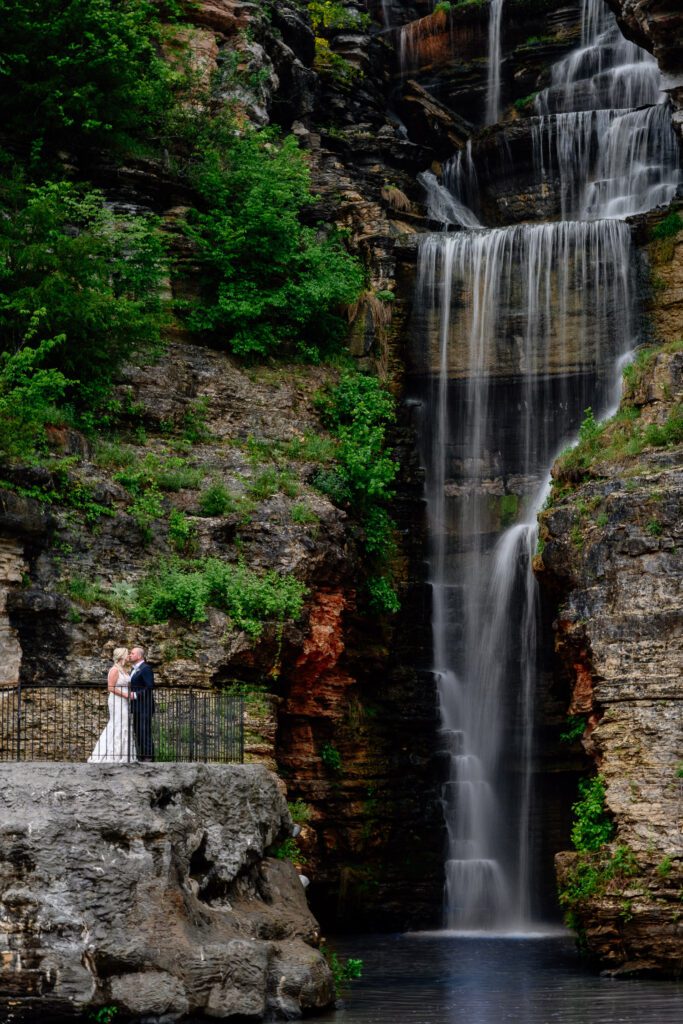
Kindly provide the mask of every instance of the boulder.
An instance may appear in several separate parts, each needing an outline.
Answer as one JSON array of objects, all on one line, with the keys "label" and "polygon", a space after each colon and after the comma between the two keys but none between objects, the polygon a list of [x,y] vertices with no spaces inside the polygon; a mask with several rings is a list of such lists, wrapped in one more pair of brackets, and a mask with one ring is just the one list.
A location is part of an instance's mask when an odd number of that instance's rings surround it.
[{"label": "boulder", "polygon": [[2,765],[2,825],[0,829],[0,1019],[12,1004],[13,1020],[64,1019],[107,1005],[150,1022],[172,1021],[204,1013],[215,1019],[284,1015],[289,1019],[330,1004],[335,997],[331,973],[317,947],[318,927],[307,906],[303,887],[291,863],[267,857],[267,848],[287,835],[292,825],[278,779],[262,766],[33,764]]}]

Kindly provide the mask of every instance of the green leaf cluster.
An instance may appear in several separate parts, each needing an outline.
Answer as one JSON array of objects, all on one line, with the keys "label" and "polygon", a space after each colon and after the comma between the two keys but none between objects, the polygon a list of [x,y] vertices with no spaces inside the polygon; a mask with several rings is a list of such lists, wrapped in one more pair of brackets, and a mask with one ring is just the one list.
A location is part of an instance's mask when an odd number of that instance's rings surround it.
[{"label": "green leaf cluster", "polygon": [[356,10],[333,0],[311,0],[307,6],[312,27],[316,33],[321,29],[342,31],[364,29],[368,27],[370,20],[368,14],[361,14]]},{"label": "green leaf cluster", "polygon": [[0,123],[6,136],[29,151],[32,165],[38,169],[42,160],[60,150],[76,151],[86,146],[125,145],[132,139],[148,138],[155,130],[171,94],[175,75],[170,65],[161,58],[160,43],[163,32],[155,4],[149,0],[0,0]]},{"label": "green leaf cluster", "polygon": [[237,628],[244,630],[251,638],[256,638],[262,633],[264,622],[273,620],[297,619],[301,613],[307,588],[292,576],[270,572],[259,574],[241,563],[229,564],[214,557],[186,562],[174,560],[163,563],[138,585],[135,605],[131,616],[136,622],[148,624],[165,622],[174,616],[193,623],[206,621],[208,606],[224,610]]},{"label": "green leaf cluster", "polygon": [[241,128],[228,118],[212,122],[210,138],[202,142],[190,174],[204,204],[190,212],[186,229],[196,248],[201,270],[201,299],[188,307],[188,324],[193,330],[243,357],[261,357],[272,354],[286,354],[315,359],[341,341],[346,330],[341,308],[355,301],[363,286],[363,273],[359,263],[347,253],[335,231],[322,232],[302,223],[301,213],[314,202],[310,189],[310,173],[293,136],[280,140],[273,131]]},{"label": "green leaf cluster", "polygon": [[385,389],[377,378],[349,370],[344,372],[334,388],[318,396],[317,406],[324,423],[338,440],[334,468],[319,469],[314,483],[336,503],[351,509],[359,516],[363,529],[363,543],[372,573],[368,583],[370,605],[377,612],[395,613],[400,607],[391,579],[389,565],[396,552],[394,537],[396,527],[385,506],[392,497],[397,468],[387,442],[387,431],[395,419],[395,403],[392,395]]},{"label": "green leaf cluster", "polygon": [[105,206],[103,194],[64,182],[49,182],[41,186],[26,186],[19,177],[7,177],[0,186],[0,350],[11,355],[28,346],[36,351],[36,357],[21,357],[31,363],[32,397],[42,409],[45,403],[36,390],[41,388],[47,400],[48,378],[34,373],[38,365],[62,375],[49,377],[50,402],[64,398],[82,418],[93,411],[103,413],[112,380],[124,361],[134,354],[157,351],[164,315],[160,293],[164,264],[164,249],[155,219],[143,217],[129,218],[115,214]]},{"label": "green leaf cluster", "polygon": [[565,730],[560,733],[560,742],[571,744],[574,743],[582,737],[586,729],[586,719],[584,715],[571,715],[567,717]]},{"label": "green leaf cluster", "polygon": [[4,455],[32,460],[36,452],[43,450],[46,444],[45,426],[60,417],[55,408],[64,395],[68,380],[59,370],[46,368],[42,365],[56,346],[62,342],[63,338],[43,340],[36,348],[26,347],[12,353],[6,351],[0,354],[0,450]]},{"label": "green leaf cluster", "polygon": [[323,941],[321,948],[333,976],[336,998],[341,996],[348,983],[358,979],[362,976],[363,960],[358,958],[351,958],[341,959],[337,953],[330,949]]},{"label": "green leaf cluster", "polygon": [[574,822],[571,832],[572,841],[576,850],[580,852],[595,851],[599,850],[613,838],[614,826],[605,809],[605,780],[599,775],[589,779],[582,779],[579,783],[580,798],[573,806]]},{"label": "green leaf cluster", "polygon": [[332,774],[337,776],[343,774],[343,764],[340,752],[332,743],[326,742],[321,749],[321,760],[326,769]]},{"label": "green leaf cluster", "polygon": [[678,212],[673,212],[668,215],[651,229],[651,238],[657,240],[672,238],[676,236],[683,228],[683,219]]}]

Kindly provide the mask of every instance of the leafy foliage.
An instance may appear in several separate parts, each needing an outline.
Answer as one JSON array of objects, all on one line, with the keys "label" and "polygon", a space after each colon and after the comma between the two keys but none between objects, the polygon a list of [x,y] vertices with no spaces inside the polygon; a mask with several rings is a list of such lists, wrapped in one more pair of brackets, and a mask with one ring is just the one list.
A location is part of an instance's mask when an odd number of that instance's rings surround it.
[{"label": "leafy foliage", "polygon": [[673,212],[668,215],[651,229],[651,237],[656,240],[675,237],[683,228],[683,219],[678,212]]},{"label": "leafy foliage", "polygon": [[[11,354],[27,345],[40,351],[40,362],[64,375],[59,382],[67,385],[67,398],[80,410],[102,409],[115,373],[131,353],[156,351],[163,317],[160,288],[165,256],[155,220],[142,217],[130,219],[114,214],[104,204],[103,195],[63,182],[50,182],[40,187],[26,187],[18,178],[6,180],[0,188],[0,347]],[[52,377],[53,390],[58,378]]]},{"label": "leafy foliage", "polygon": [[574,821],[571,833],[571,838],[576,850],[580,852],[597,851],[610,841],[614,832],[614,825],[607,815],[604,804],[605,792],[605,780],[599,775],[589,779],[582,779],[579,783],[580,799],[573,805]]},{"label": "leafy foliage", "polygon": [[273,847],[272,854],[276,859],[287,860],[300,865],[306,864],[306,859],[301,853],[295,839],[291,836],[286,838],[283,842]]},{"label": "leafy foliage", "polygon": [[[45,425],[57,417],[55,406],[63,397],[69,380],[57,369],[46,369],[41,365],[55,347],[62,342],[63,338],[44,340],[36,348],[24,347],[12,354],[4,351],[0,356],[0,453],[32,461],[36,452],[46,447]],[[31,337],[30,329],[27,338]]]},{"label": "leafy foliage", "polygon": [[348,983],[358,979],[362,976],[363,960],[356,958],[349,958],[342,960],[336,952],[332,950],[323,942],[321,948],[333,976],[336,998],[341,996]]},{"label": "leafy foliage", "polygon": [[293,821],[297,824],[304,824],[311,819],[312,814],[310,806],[303,799],[298,799],[292,802],[288,802],[288,808]]},{"label": "leafy foliage", "polygon": [[571,715],[567,717],[565,730],[560,733],[560,741],[569,744],[574,743],[582,737],[586,729],[586,720],[584,715]]},{"label": "leafy foliage", "polygon": [[238,355],[255,357],[284,351],[313,359],[343,337],[346,328],[338,307],[351,303],[362,289],[363,276],[359,263],[345,251],[338,236],[331,232],[320,238],[314,229],[303,225],[299,214],[312,203],[309,172],[293,136],[279,142],[273,131],[240,129],[228,119],[211,124],[211,139],[203,140],[190,174],[205,206],[190,213],[187,230],[196,246],[202,270],[202,300],[189,307],[188,322],[193,330],[219,341]]},{"label": "leafy foliage", "polygon": [[215,481],[201,493],[199,502],[199,506],[201,514],[208,517],[222,516],[235,511],[237,507],[237,502],[235,498],[221,481]]},{"label": "leafy foliage", "polygon": [[195,546],[196,536],[196,528],[182,511],[178,509],[173,509],[169,514],[168,531],[169,539],[176,550],[180,553],[184,554],[189,552],[191,548]]},{"label": "leafy foliage", "polygon": [[568,872],[559,893],[560,902],[565,909],[565,920],[568,926],[578,930],[580,937],[582,932],[581,919],[584,912],[591,913],[590,906],[586,906],[593,897],[602,897],[606,892],[617,893],[623,890],[628,880],[638,873],[639,867],[635,853],[628,846],[619,845],[611,856],[596,852],[583,852]]},{"label": "leafy foliage", "polygon": [[394,399],[376,378],[353,371],[345,371],[334,388],[318,397],[317,405],[324,423],[338,439],[335,468],[319,470],[315,478],[316,485],[338,504],[352,509],[360,516],[364,535],[364,546],[375,574],[368,581],[369,604],[377,612],[397,612],[400,606],[390,578],[388,567],[396,551],[394,540],[395,524],[384,507],[393,495],[392,485],[398,469],[387,446],[387,431],[395,418]]},{"label": "leafy foliage", "polygon": [[259,574],[242,564],[233,565],[214,558],[208,558],[188,562],[172,561],[164,563],[138,585],[136,604],[132,614],[135,621],[147,624],[163,622],[174,616],[195,623],[205,621],[209,605],[226,611],[237,628],[242,629],[254,638],[260,636],[265,621],[272,620],[297,619],[302,610],[306,587],[292,576],[271,572]]},{"label": "leafy foliage", "polygon": [[71,149],[91,145],[130,143],[131,138],[148,138],[169,101],[175,74],[158,53],[162,31],[155,4],[148,0],[0,0],[0,121],[7,136],[29,148],[34,165],[57,149]]},{"label": "leafy foliage", "polygon": [[338,750],[332,743],[327,742],[322,746],[320,756],[323,764],[330,773],[334,775],[341,775],[343,771],[343,765],[341,756]]}]

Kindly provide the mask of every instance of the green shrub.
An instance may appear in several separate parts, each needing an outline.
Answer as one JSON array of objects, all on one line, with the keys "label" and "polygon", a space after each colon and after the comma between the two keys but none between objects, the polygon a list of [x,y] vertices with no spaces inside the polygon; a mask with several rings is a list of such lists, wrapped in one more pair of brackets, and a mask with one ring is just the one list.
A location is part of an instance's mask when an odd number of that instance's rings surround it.
[{"label": "green shrub", "polygon": [[162,113],[167,109],[176,75],[160,55],[159,46],[162,30],[154,3],[149,0],[2,0],[0,7],[0,119],[5,135],[30,150],[35,165],[48,153],[91,145],[129,144],[132,138],[147,138],[154,133]]},{"label": "green shrub", "polygon": [[94,604],[101,600],[102,594],[102,589],[99,583],[85,577],[79,576],[73,576],[67,582],[67,591],[71,599],[83,605],[89,605]]},{"label": "green shrub", "polygon": [[214,558],[208,558],[185,563],[177,561],[163,563],[138,586],[136,605],[133,614],[134,620],[143,623],[161,623],[174,616],[195,623],[206,621],[208,606],[224,610],[237,627],[255,639],[262,633],[264,622],[274,620],[297,619],[301,613],[307,588],[292,576],[269,572],[261,575],[242,564],[233,565]]},{"label": "green shrub", "polygon": [[666,217],[651,229],[651,239],[665,239],[675,237],[683,228],[683,220],[678,212],[672,212]]},{"label": "green shrub", "polygon": [[341,756],[338,750],[333,744],[326,742],[321,749],[321,760],[326,769],[333,775],[341,775],[343,771],[343,765]]},{"label": "green shrub", "polygon": [[296,497],[299,492],[299,482],[295,475],[289,470],[279,470],[274,467],[268,467],[256,476],[248,487],[248,493],[250,497],[258,501],[266,500],[280,491],[290,497]]},{"label": "green shrub", "polygon": [[118,1013],[118,1008],[114,1005],[108,1005],[91,1012],[88,1019],[94,1023],[92,1024],[113,1024],[114,1019]]},{"label": "green shrub", "polygon": [[208,517],[221,516],[234,512],[237,508],[237,502],[235,498],[221,481],[216,481],[203,491],[199,499],[199,507],[201,514]]},{"label": "green shrub", "polygon": [[[601,897],[608,891],[617,891],[625,885],[626,881],[638,873],[639,867],[635,853],[627,846],[619,845],[612,855],[602,855],[598,852],[583,852],[575,864],[568,872],[559,894],[560,902],[566,911],[565,920],[568,925],[580,931],[581,914],[586,910],[585,904],[594,897]],[[588,913],[592,913],[589,906]]]},{"label": "green shrub", "polygon": [[311,359],[340,342],[347,330],[339,307],[353,302],[364,286],[361,265],[345,251],[334,231],[321,239],[313,228],[302,225],[299,214],[312,203],[309,171],[293,136],[280,141],[272,130],[254,131],[227,120],[210,123],[199,141],[191,178],[204,203],[188,215],[187,231],[196,246],[201,272],[201,299],[188,308],[188,324],[193,330],[211,337],[240,356],[252,356],[291,353]]},{"label": "green shrub", "polygon": [[658,875],[663,879],[668,877],[672,868],[672,859],[670,856],[666,855],[658,865],[656,869]]},{"label": "green shrub", "polygon": [[325,942],[321,942],[321,949],[333,975],[335,994],[339,999],[348,983],[358,979],[362,976],[363,960],[356,958],[349,958],[342,960],[336,952],[329,949]]},{"label": "green shrub", "polygon": [[317,405],[325,423],[340,440],[336,454],[337,470],[350,494],[355,507],[363,511],[370,506],[390,499],[393,495],[392,485],[398,468],[387,450],[386,436],[387,428],[395,420],[395,407],[393,398],[375,378],[348,370],[341,377],[335,388],[318,398]]},{"label": "green shrub", "polygon": [[140,530],[144,541],[148,543],[152,538],[152,523],[164,517],[164,510],[161,495],[155,486],[149,488],[136,494],[128,510]]},{"label": "green shrub", "polygon": [[292,506],[290,513],[292,521],[299,525],[308,525],[319,522],[319,518],[315,512],[303,503],[299,503]]},{"label": "green shrub", "polygon": [[571,715],[567,717],[565,730],[560,733],[560,741],[566,743],[573,743],[582,738],[586,728],[586,719],[584,715]]},{"label": "green shrub", "polygon": [[297,438],[290,441],[286,446],[286,454],[288,458],[301,461],[325,463],[333,460],[336,452],[336,441],[322,434],[307,434],[301,439]]},{"label": "green shrub", "polygon": [[295,800],[297,801],[288,802],[288,806],[291,818],[297,824],[304,824],[309,821],[312,815],[311,809],[307,803],[300,799]]},{"label": "green shrub", "polygon": [[200,469],[189,466],[185,460],[179,457],[166,456],[156,472],[156,484],[160,490],[168,492],[175,492],[186,489],[196,490],[201,484],[204,478],[204,471]]},{"label": "green shrub", "polygon": [[137,495],[150,488],[168,492],[179,491],[183,489],[197,489],[204,477],[204,472],[188,465],[185,459],[174,456],[166,456],[162,458],[150,452],[140,462],[130,461],[115,476],[115,480],[127,488],[132,494]]},{"label": "green shrub", "polygon": [[55,347],[63,343],[62,338],[44,340],[35,347],[21,348],[14,353],[4,352],[0,354],[0,454],[32,461],[37,452],[45,450],[47,445],[45,426],[60,419],[56,406],[63,397],[69,381],[59,370],[46,368],[41,365],[50,355]]},{"label": "green shrub", "polygon": [[314,68],[321,77],[329,79],[344,90],[348,90],[356,79],[363,76],[358,67],[348,61],[345,57],[333,50],[328,39],[316,34],[315,41],[315,49]]},{"label": "green shrub", "polygon": [[195,444],[211,439],[211,434],[208,427],[207,420],[209,401],[207,397],[203,396],[188,405],[183,418],[183,439]]},{"label": "green shrub", "polygon": [[382,614],[394,614],[400,610],[400,602],[395,590],[390,579],[386,576],[370,577],[367,582],[367,586],[369,594],[369,601],[371,609],[376,612]]},{"label": "green shrub", "polygon": [[363,544],[371,573],[367,586],[370,608],[379,613],[395,613],[400,607],[387,567],[396,553],[395,526],[385,507],[393,495],[392,485],[398,470],[387,444],[387,431],[395,418],[395,400],[376,378],[353,371],[344,371],[335,387],[317,396],[316,404],[324,423],[337,438],[334,468],[318,470],[313,483],[337,504],[352,510],[359,517],[363,530]]},{"label": "green shrub", "polygon": [[341,31],[367,28],[369,24],[369,15],[361,14],[356,10],[334,0],[311,0],[307,6],[312,27],[317,33],[320,29]]},{"label": "green shrub", "polygon": [[302,855],[294,838],[290,836],[285,839],[282,843],[275,846],[272,850],[272,856],[278,859],[287,860],[302,865],[306,863],[306,859]]},{"label": "green shrub", "polygon": [[396,525],[383,506],[371,505],[366,511],[363,521],[365,551],[374,558],[377,564],[383,565],[390,561],[396,553],[396,544],[394,538]]},{"label": "green shrub", "polygon": [[604,804],[605,794],[605,780],[599,775],[589,779],[582,779],[579,783],[580,799],[573,805],[574,821],[571,833],[572,841],[576,850],[580,852],[597,851],[610,841],[614,833],[614,825],[607,815]]},{"label": "green shrub", "polygon": [[168,535],[173,547],[180,553],[187,554],[193,546],[196,538],[196,529],[183,512],[177,509],[173,509],[169,516]]},{"label": "green shrub", "polygon": [[94,409],[103,413],[112,380],[125,360],[138,353],[158,351],[163,315],[160,291],[165,256],[156,221],[145,217],[128,218],[114,214],[104,206],[103,194],[60,181],[37,187],[25,187],[16,177],[0,183],[0,264],[3,286],[0,298],[0,349],[15,353],[23,343],[41,352],[40,363],[63,374],[65,378],[53,378],[52,391],[56,399],[64,383],[69,401],[82,412]]}]

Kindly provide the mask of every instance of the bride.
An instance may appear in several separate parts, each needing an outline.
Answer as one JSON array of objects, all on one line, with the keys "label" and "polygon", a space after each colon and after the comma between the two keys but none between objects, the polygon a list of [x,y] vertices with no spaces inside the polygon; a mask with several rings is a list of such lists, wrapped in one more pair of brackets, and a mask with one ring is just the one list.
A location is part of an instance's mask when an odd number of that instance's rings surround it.
[{"label": "bride", "polygon": [[109,718],[105,728],[101,734],[91,755],[88,759],[88,763],[103,763],[137,761],[134,733],[131,728],[129,711],[130,693],[130,675],[125,671],[124,666],[128,659],[129,651],[125,648],[120,647],[113,650],[113,663],[107,677]]}]

